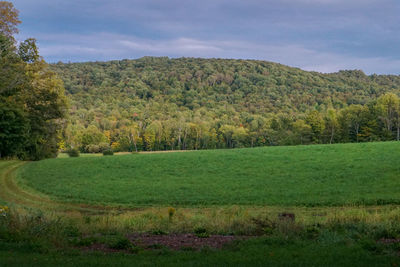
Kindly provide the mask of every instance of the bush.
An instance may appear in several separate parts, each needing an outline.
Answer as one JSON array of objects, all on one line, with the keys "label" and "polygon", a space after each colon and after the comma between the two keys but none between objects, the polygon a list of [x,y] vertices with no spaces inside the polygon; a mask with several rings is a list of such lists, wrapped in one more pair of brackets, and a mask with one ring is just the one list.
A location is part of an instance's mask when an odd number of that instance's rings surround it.
[{"label": "bush", "polygon": [[107,150],[111,150],[111,148],[109,144],[107,143],[103,143],[105,142],[101,143],[98,145],[100,151],[98,152],[102,152]]},{"label": "bush", "polygon": [[79,157],[80,154],[78,149],[74,148],[73,149],[69,149],[67,152],[68,156],[71,157]]},{"label": "bush", "polygon": [[86,146],[85,149],[88,153],[101,153],[107,150],[110,150],[110,145],[106,143],[102,143],[98,144],[91,144]]},{"label": "bush", "polygon": [[87,145],[86,148],[85,148],[88,153],[97,153],[101,152],[100,149],[101,148],[97,145],[91,144],[92,145]]},{"label": "bush", "polygon": [[104,157],[105,156],[113,155],[115,153],[111,150],[104,150],[103,153]]}]

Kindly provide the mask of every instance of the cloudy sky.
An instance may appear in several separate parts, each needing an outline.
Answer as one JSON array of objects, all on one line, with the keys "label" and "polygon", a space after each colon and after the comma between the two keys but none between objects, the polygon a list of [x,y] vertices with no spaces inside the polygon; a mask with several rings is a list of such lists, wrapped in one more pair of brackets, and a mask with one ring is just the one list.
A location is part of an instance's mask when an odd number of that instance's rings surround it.
[{"label": "cloudy sky", "polygon": [[144,56],[194,57],[236,58],[268,60],[308,70],[323,72],[333,72],[343,69],[361,69],[370,74],[400,74],[400,0],[140,0],[11,0],[18,9],[23,22],[20,26],[19,40],[29,37],[35,37],[38,41],[41,53],[48,62],[104,61],[113,59],[138,58]]}]

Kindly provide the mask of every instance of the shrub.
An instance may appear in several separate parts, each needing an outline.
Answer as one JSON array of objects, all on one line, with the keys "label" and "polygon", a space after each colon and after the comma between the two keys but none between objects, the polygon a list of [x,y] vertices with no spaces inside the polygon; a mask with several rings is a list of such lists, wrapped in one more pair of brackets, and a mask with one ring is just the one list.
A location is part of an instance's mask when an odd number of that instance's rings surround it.
[{"label": "shrub", "polygon": [[92,145],[87,145],[86,147],[86,151],[89,153],[99,153],[100,151],[100,147],[98,145],[90,144]]},{"label": "shrub", "polygon": [[107,150],[111,150],[111,148],[109,144],[107,143],[103,143],[105,142],[101,143],[98,145],[99,149],[99,152],[103,152]]},{"label": "shrub", "polygon": [[91,144],[86,146],[85,149],[88,153],[101,153],[108,150],[111,150],[110,145],[107,143],[101,143],[97,144]]},{"label": "shrub", "polygon": [[70,149],[67,151],[68,156],[71,157],[79,157],[80,154],[78,149],[74,148]]},{"label": "shrub", "polygon": [[28,249],[27,251],[43,252],[47,252],[50,247],[54,247],[53,241],[56,241],[59,246],[66,245],[69,238],[67,230],[65,230],[68,225],[59,218],[55,219],[50,219],[46,217],[40,212],[28,215],[22,215],[15,212],[15,210],[10,210],[5,207],[1,208],[6,211],[6,216],[0,215],[0,233],[1,245],[9,243],[21,248]]},{"label": "shrub", "polygon": [[109,156],[114,154],[115,153],[111,150],[104,150],[103,153],[104,156]]}]

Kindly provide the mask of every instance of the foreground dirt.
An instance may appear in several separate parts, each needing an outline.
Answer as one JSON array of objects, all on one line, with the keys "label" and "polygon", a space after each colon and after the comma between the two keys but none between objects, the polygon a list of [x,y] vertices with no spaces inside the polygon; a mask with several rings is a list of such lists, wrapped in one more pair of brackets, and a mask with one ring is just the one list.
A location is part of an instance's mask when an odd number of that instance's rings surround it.
[{"label": "foreground dirt", "polygon": [[147,248],[154,246],[160,245],[174,250],[187,249],[192,249],[197,250],[206,247],[217,249],[222,248],[226,244],[230,243],[235,240],[239,239],[243,239],[243,237],[231,236],[215,235],[211,235],[208,237],[201,238],[193,234],[175,234],[163,235],[141,234],[128,235],[128,239],[136,245]]},{"label": "foreground dirt", "polygon": [[[220,249],[236,240],[244,240],[250,238],[246,236],[235,236],[213,235],[206,237],[199,237],[194,234],[168,234],[164,235],[144,234],[129,234],[127,237],[133,246],[137,248],[148,250],[161,249],[165,248],[173,250],[190,250],[197,251],[205,248],[216,249]],[[113,249],[104,244],[96,243],[82,249],[85,251],[98,251],[106,253],[124,252],[129,253],[133,251],[126,249]]]}]

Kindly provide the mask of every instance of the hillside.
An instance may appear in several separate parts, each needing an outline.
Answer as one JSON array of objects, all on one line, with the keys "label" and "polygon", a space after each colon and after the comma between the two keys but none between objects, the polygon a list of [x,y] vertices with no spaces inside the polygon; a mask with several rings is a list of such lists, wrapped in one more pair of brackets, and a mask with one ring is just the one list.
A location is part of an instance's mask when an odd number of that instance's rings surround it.
[{"label": "hillside", "polygon": [[[366,75],[361,71],[342,71],[330,74],[303,71],[299,69],[265,61],[185,58],[175,59],[146,57],[141,59],[104,62],[57,64],[51,66],[63,80],[71,103],[70,114],[71,123],[64,138],[64,146],[78,146],[82,151],[97,152],[106,146],[113,145],[114,150],[129,151],[136,150],[193,149],[297,144],[392,140],[397,138],[395,122],[388,126],[379,112],[385,112],[376,106],[377,99],[386,93],[400,94],[400,76],[386,75]],[[346,119],[356,114],[364,114],[356,124]]]},{"label": "hillside", "polygon": [[399,204],[400,142],[382,142],[377,143],[252,148],[248,149],[196,151],[183,153],[167,153],[127,155],[108,157],[92,157],[52,159],[24,164],[19,173],[19,180],[21,184],[50,196],[59,201],[107,205],[144,206],[169,206],[250,205],[324,206],[394,204]]}]

